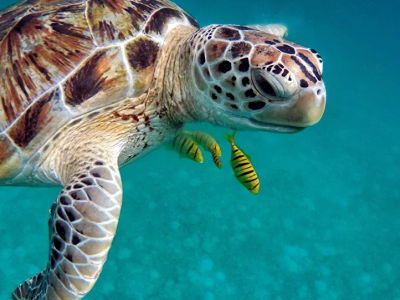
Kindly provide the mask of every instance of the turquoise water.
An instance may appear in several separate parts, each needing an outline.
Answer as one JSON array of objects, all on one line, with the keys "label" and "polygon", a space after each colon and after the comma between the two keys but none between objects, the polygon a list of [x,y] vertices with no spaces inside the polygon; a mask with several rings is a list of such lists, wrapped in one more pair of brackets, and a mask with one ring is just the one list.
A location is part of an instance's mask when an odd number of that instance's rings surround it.
[{"label": "turquoise water", "polygon": [[[182,0],[175,2],[195,16],[201,25],[213,23],[285,23],[289,29],[289,39],[318,50],[324,60],[324,77],[327,88],[327,105],[325,115],[317,125],[295,135],[283,135],[255,132],[239,132],[236,140],[251,156],[262,184],[259,196],[252,195],[236,182],[229,167],[230,148],[221,135],[226,130],[205,124],[197,125],[218,137],[223,151],[223,169],[217,170],[208,155],[203,165],[195,164],[161,148],[122,169],[124,188],[124,203],[118,232],[103,272],[96,286],[86,299],[188,299],[193,300],[242,299],[322,299],[400,299],[400,157],[399,128],[400,95],[398,82],[400,17],[393,1],[276,1],[254,0],[243,1],[211,0],[194,1]],[[47,224],[50,207],[60,189],[0,187],[0,299],[8,299],[11,292],[19,283],[37,273],[46,265],[48,245]],[[13,2],[1,0],[1,7]]]}]

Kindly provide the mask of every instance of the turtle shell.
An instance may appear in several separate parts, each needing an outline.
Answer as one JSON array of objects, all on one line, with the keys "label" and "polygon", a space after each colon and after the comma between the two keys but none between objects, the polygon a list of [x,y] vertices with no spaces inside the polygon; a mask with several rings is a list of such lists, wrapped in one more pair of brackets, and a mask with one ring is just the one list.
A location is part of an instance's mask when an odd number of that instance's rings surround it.
[{"label": "turtle shell", "polygon": [[165,0],[26,0],[16,4],[0,13],[0,180],[12,176],[22,164],[28,160],[44,143],[62,127],[75,118],[91,111],[131,97],[137,97],[147,90],[152,81],[155,65],[165,36],[172,27],[179,24],[184,24],[199,27],[195,20],[173,3]]}]

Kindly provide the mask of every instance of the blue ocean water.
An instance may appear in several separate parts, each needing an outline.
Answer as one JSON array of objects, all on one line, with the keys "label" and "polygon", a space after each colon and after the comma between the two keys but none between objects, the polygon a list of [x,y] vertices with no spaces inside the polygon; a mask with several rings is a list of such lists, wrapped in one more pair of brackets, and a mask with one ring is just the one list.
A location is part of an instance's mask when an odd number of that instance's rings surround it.
[{"label": "blue ocean water", "polygon": [[[289,40],[317,49],[324,59],[324,78],[327,89],[327,108],[320,123],[292,136],[257,132],[238,132],[236,142],[250,154],[261,181],[260,195],[254,196],[236,182],[229,167],[230,147],[221,134],[227,130],[204,124],[195,124],[191,128],[202,128],[219,138],[223,153],[223,169],[217,170],[209,157],[202,165],[178,158],[177,154],[160,149],[122,169],[124,188],[124,203],[117,235],[100,279],[86,299],[189,299],[193,300],[234,299],[281,299],[379,299],[390,300],[400,299],[400,156],[399,127],[400,96],[398,80],[398,59],[400,18],[398,13],[400,5],[390,0],[378,1],[300,1],[250,0],[246,1],[210,0],[194,1],[180,0],[175,2],[188,11],[203,25],[214,23],[252,24],[257,23],[283,23],[289,27]],[[55,200],[60,189],[0,187],[0,299],[9,299],[10,294],[19,283],[42,270],[46,266],[48,246],[47,222],[51,205]],[[2,0],[0,6],[7,6],[14,1]]]}]

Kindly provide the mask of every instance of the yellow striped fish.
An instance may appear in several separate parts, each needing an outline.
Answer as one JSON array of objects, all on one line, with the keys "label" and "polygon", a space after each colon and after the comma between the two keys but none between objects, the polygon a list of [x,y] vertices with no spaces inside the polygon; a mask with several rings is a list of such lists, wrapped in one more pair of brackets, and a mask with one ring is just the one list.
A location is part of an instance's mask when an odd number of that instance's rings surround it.
[{"label": "yellow striped fish", "polygon": [[227,134],[224,135],[231,144],[232,148],[231,160],[230,161],[234,174],[238,181],[252,193],[254,194],[258,194],[260,186],[260,183],[257,175],[247,155],[235,145],[234,140],[235,135],[237,131],[234,131],[231,137]]},{"label": "yellow striped fish", "polygon": [[172,144],[172,148],[179,153],[181,157],[185,157],[200,163],[203,163],[203,158],[202,153],[200,149],[194,140],[190,137],[182,133],[177,136],[174,139]]},{"label": "yellow striped fish", "polygon": [[222,167],[221,161],[219,157],[222,153],[219,145],[214,138],[210,135],[202,131],[185,131],[184,133],[191,137],[198,144],[204,147],[204,150],[209,151],[212,153],[212,157],[215,164],[218,168]]},{"label": "yellow striped fish", "polygon": [[222,165],[220,158],[218,156],[216,151],[215,150],[211,150],[213,160],[216,166],[221,169]]},{"label": "yellow striped fish", "polygon": [[192,131],[190,132],[188,131],[183,132],[188,135],[199,145],[203,146],[205,151],[210,151],[215,150],[216,154],[221,157],[221,150],[219,145],[213,137],[207,133],[206,133],[202,131]]}]

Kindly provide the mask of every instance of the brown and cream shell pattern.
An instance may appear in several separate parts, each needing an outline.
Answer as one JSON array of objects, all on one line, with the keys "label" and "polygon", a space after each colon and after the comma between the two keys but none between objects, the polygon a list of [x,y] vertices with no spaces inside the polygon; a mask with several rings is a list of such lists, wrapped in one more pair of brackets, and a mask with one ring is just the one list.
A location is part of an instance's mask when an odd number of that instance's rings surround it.
[{"label": "brown and cream shell pattern", "polygon": [[168,1],[161,0],[26,0],[20,2],[0,13],[0,173],[0,180],[14,175],[20,168],[53,135],[72,120],[91,111],[126,99],[140,96],[149,88],[163,41],[167,33],[174,25],[187,24],[198,27],[197,22],[177,6]]}]

